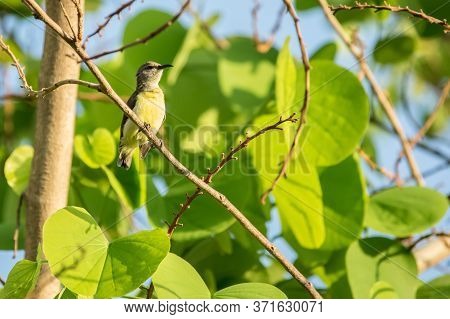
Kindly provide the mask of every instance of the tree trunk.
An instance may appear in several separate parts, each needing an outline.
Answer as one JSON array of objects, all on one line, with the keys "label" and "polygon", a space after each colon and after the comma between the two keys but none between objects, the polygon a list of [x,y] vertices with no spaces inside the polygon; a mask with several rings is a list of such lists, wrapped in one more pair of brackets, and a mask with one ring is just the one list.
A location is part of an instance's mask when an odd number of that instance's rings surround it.
[{"label": "tree trunk", "polygon": [[[30,260],[35,260],[37,255],[37,247],[42,241],[42,227],[47,218],[59,209],[67,205],[71,168],[77,92],[77,86],[68,85],[60,88],[37,101],[37,115],[34,147],[35,151],[32,166],[29,186],[26,195],[27,212],[26,217],[26,232],[25,257]],[[46,27],[44,49],[41,64],[39,83],[41,88],[50,86],[59,81],[66,79],[79,79],[80,66],[76,60],[70,57],[73,53],[71,47],[58,37],[50,28]],[[77,33],[78,20],[76,8],[71,0],[46,0],[46,8],[48,15],[56,21],[68,34],[73,34],[64,15],[60,2],[62,2],[73,27]],[[50,272],[47,265],[44,265],[35,288],[28,296],[32,298],[53,298],[60,290],[60,283]]]}]

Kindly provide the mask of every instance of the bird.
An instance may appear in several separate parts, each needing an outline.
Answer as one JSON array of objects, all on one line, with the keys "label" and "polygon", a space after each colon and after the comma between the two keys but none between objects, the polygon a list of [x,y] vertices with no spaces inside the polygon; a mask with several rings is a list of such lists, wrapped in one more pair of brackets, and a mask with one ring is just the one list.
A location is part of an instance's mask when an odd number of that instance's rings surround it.
[{"label": "bird", "polygon": [[[127,101],[127,104],[145,124],[148,127],[156,134],[161,127],[166,117],[164,93],[159,85],[164,69],[174,66],[170,64],[161,64],[151,61],[149,61],[140,66],[136,74],[136,89]],[[117,166],[128,170],[131,165],[134,150],[139,146],[140,156],[143,160],[154,145],[124,113],[120,128],[120,140],[119,144]]]}]

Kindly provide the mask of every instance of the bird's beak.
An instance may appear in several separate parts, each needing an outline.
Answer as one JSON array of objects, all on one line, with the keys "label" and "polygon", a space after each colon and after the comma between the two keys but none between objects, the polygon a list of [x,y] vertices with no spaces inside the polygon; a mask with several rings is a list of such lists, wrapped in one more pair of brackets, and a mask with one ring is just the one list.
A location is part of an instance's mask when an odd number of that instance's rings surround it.
[{"label": "bird's beak", "polygon": [[160,65],[159,68],[159,69],[163,69],[173,67],[173,65],[169,64],[162,64],[164,65]]}]

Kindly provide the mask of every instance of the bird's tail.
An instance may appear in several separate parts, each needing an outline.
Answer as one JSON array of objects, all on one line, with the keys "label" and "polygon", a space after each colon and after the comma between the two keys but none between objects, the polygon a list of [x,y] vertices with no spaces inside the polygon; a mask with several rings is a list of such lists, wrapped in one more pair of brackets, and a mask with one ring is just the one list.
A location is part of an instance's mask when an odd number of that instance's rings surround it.
[{"label": "bird's tail", "polygon": [[119,154],[117,164],[118,167],[122,167],[126,169],[127,170],[129,169],[131,165],[134,148],[130,148],[124,145],[120,145],[119,148]]}]

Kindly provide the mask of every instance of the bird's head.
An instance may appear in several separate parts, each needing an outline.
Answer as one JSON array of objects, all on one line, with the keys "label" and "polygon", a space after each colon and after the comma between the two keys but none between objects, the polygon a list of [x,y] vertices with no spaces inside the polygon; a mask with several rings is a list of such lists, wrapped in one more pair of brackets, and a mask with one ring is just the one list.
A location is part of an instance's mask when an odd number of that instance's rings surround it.
[{"label": "bird's head", "polygon": [[151,89],[155,88],[158,84],[161,78],[164,69],[173,66],[169,64],[160,64],[156,62],[150,61],[143,64],[138,70],[136,75],[137,79],[137,87],[144,90]]}]

